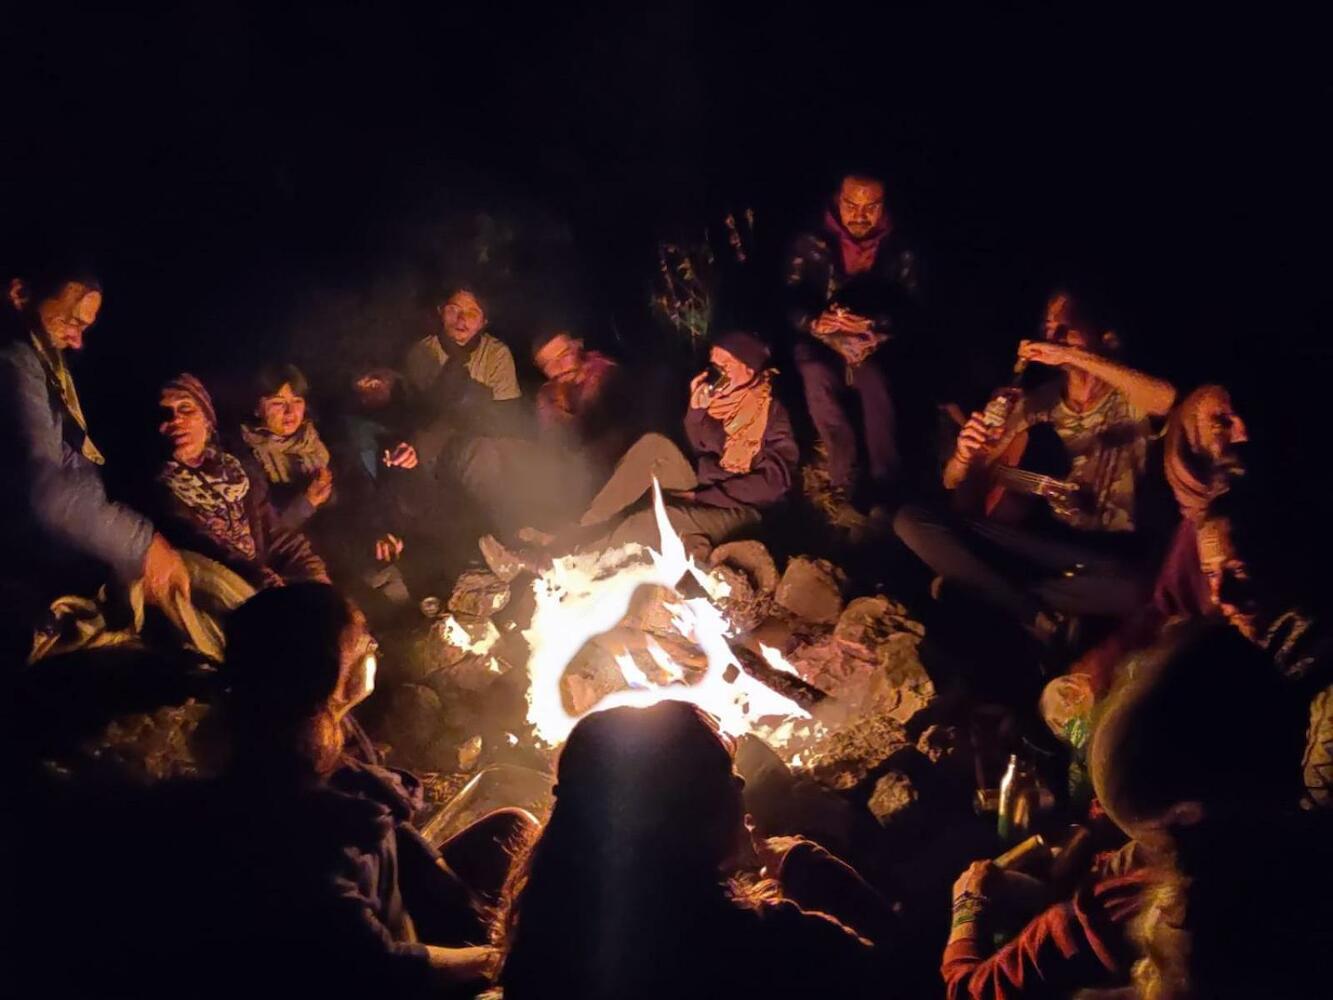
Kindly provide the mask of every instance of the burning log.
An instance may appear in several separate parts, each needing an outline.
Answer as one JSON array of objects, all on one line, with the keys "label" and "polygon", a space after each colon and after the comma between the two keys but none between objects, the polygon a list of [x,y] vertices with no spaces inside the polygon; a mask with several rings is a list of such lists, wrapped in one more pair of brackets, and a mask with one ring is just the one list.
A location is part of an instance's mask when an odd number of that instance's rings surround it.
[{"label": "burning log", "polygon": [[767,687],[789,699],[813,715],[824,715],[837,704],[826,693],[793,673],[788,673],[775,668],[749,649],[738,644],[729,643],[731,649],[744,672]]}]

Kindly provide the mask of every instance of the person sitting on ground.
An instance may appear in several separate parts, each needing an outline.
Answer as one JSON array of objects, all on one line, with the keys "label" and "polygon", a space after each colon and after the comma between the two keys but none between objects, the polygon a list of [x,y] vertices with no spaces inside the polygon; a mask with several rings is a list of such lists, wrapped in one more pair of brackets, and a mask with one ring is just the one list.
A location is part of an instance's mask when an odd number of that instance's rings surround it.
[{"label": "person sitting on ground", "polygon": [[[413,594],[430,594],[449,569],[441,555],[458,542],[450,533],[452,520],[443,508],[447,499],[408,442],[414,419],[400,373],[371,360],[352,366],[330,444],[339,491],[339,503],[321,534],[321,552],[328,558],[339,581],[359,581],[394,604],[405,604]],[[358,589],[358,599],[369,597]]]},{"label": "person sitting on ground", "polygon": [[[1058,393],[1035,391],[1017,402],[1004,423],[992,427],[983,412],[974,412],[959,434],[955,451],[944,469],[943,484],[969,512],[957,517],[921,504],[904,504],[893,521],[897,536],[946,582],[960,585],[1019,622],[1043,642],[1057,634],[1062,615],[1123,617],[1136,611],[1147,598],[1154,562],[1150,533],[1140,531],[1140,510],[1152,417],[1165,417],[1176,399],[1172,384],[1129,368],[1113,358],[1119,339],[1078,301],[1061,292],[1048,302],[1045,339],[1020,344],[1019,358],[1061,369]],[[1005,523],[978,510],[992,481],[993,467],[1033,426],[1050,423],[1070,463],[1067,479],[1077,487],[1075,502],[1030,525]]]},{"label": "person sitting on ground", "polygon": [[586,349],[582,340],[562,329],[538,337],[534,342],[533,361],[546,379],[535,397],[539,438],[544,442],[557,444],[580,453],[586,461],[606,474],[637,436],[632,415],[643,402],[632,395],[636,391],[630,378],[619,363],[600,352]]},{"label": "person sitting on ground", "polygon": [[1149,645],[1172,619],[1205,617],[1215,611],[1208,584],[1199,565],[1197,527],[1210,501],[1226,491],[1246,471],[1241,449],[1248,439],[1247,427],[1233,408],[1229,392],[1219,385],[1204,385],[1193,391],[1173,409],[1165,427],[1164,474],[1177,503],[1181,519],[1166,551],[1150,601],[1071,666],[1069,673],[1078,675],[1085,691],[1094,698],[1109,690],[1114,669],[1133,651]]},{"label": "person sitting on ground", "polygon": [[164,607],[189,594],[189,578],[180,556],[145,516],[107,498],[100,470],[105,460],[93,441],[65,355],[82,348],[86,332],[96,321],[103,299],[99,281],[76,270],[60,269],[10,280],[0,312],[0,402],[6,410],[0,418],[0,526],[7,557],[27,596],[5,612],[6,625],[29,629],[34,617],[54,598],[71,592],[95,589],[109,572],[126,584],[142,578],[146,600]]},{"label": "person sitting on ground", "polygon": [[[494,964],[486,916],[509,874],[510,843],[533,836],[537,821],[520,809],[491,812],[436,850],[410,823],[424,805],[421,782],[409,772],[383,767],[349,715],[374,689],[378,649],[362,614],[331,585],[302,583],[257,594],[228,619],[223,720],[231,735],[230,755],[222,776],[198,790],[189,884],[163,913],[175,929],[151,938],[153,970],[177,960],[201,978],[199,993],[236,996],[235,990],[261,979],[280,995],[473,996]],[[227,955],[226,963],[193,963],[209,956]]]},{"label": "person sitting on ground", "polygon": [[864,486],[872,503],[890,501],[901,471],[896,411],[880,348],[889,338],[900,334],[918,287],[916,257],[901,245],[885,204],[885,187],[881,179],[861,174],[844,176],[832,204],[825,209],[821,230],[798,237],[788,256],[785,278],[789,301],[788,318],[796,337],[793,352],[812,420],[826,450],[830,483],[830,515],[845,520],[856,512],[848,503],[856,500],[858,436],[842,398],[850,390],[859,395],[866,462]]},{"label": "person sitting on ground", "polygon": [[1328,627],[1327,599],[1313,578],[1321,558],[1310,552],[1311,538],[1299,528],[1304,518],[1284,518],[1272,509],[1272,492],[1246,478],[1212,501],[1198,524],[1199,563],[1208,585],[1211,605],[1237,631],[1265,653],[1307,719],[1301,767],[1302,787],[1300,806],[1307,810],[1333,810],[1333,636]]},{"label": "person sitting on ground", "polygon": [[497,940],[504,955],[499,978],[506,1000],[561,996],[598,1000],[615,998],[850,997],[887,995],[871,944],[829,915],[809,912],[779,894],[763,895],[732,878],[749,839],[741,794],[743,782],[733,770],[731,744],[708,715],[687,702],[665,701],[649,708],[616,708],[587,715],[573,729],[559,756],[554,808],[545,829],[515,865],[497,923]]},{"label": "person sitting on ground", "polygon": [[487,403],[505,404],[521,397],[513,355],[508,347],[486,329],[487,317],[477,296],[470,290],[460,289],[438,304],[439,329],[413,344],[406,358],[405,371],[408,383],[425,411],[432,417],[448,416],[454,424],[483,428],[492,424],[499,410]]},{"label": "person sitting on ground", "polygon": [[327,581],[327,570],[302,533],[283,526],[268,499],[267,478],[222,449],[217,442],[217,420],[211,397],[197,377],[183,373],[164,384],[159,400],[165,416],[158,430],[171,444],[172,455],[156,477],[164,530],[180,547],[201,553],[231,569],[256,588],[279,586],[297,580]]},{"label": "person sitting on ground", "polygon": [[301,529],[332,496],[333,480],[328,451],[307,411],[309,385],[303,373],[295,365],[265,366],[256,381],[257,401],[255,412],[259,422],[241,425],[241,436],[269,483],[270,500],[279,514],[279,522],[285,529]]},{"label": "person sitting on ground", "polygon": [[[1282,715],[1281,703],[1262,658],[1227,631],[1204,621],[1174,625],[1148,650],[1136,657],[1107,701],[1092,738],[1090,760],[1094,788],[1107,817],[1134,840],[1130,848],[1096,859],[1073,890],[1050,885],[1047,897],[1056,901],[995,952],[990,944],[999,920],[1013,916],[1019,897],[1010,888],[1022,878],[985,860],[972,864],[955,883],[951,931],[941,970],[950,1000],[1020,1000],[1027,997],[1083,996],[1081,989],[1135,986],[1139,998],[1303,996],[1309,992],[1285,992],[1278,984],[1309,977],[1310,956],[1324,953],[1311,941],[1328,938],[1327,921],[1311,921],[1304,907],[1293,911],[1282,902],[1311,881],[1315,840],[1296,834],[1289,839],[1275,820],[1280,810],[1281,741],[1264,736],[1237,745],[1218,740],[1217,720],[1243,718],[1263,733]],[[1257,844],[1282,844],[1278,851],[1254,851]]]},{"label": "person sitting on ground", "polygon": [[[720,335],[710,350],[711,369],[694,376],[684,430],[697,459],[694,468],[672,441],[658,434],[645,435],[629,449],[582,516],[578,528],[557,535],[546,556],[570,550],[599,551],[634,543],[656,547],[661,541],[654,509],[624,515],[650,491],[655,478],[670,495],[665,497],[667,518],[690,552],[697,557],[737,533],[760,522],[763,511],[782,502],[790,491],[799,454],[788,415],[773,393],[768,347],[752,332],[734,331]],[[485,536],[480,547],[493,572],[508,579],[542,564],[530,554],[512,552],[492,536]]]},{"label": "person sitting on ground", "polygon": [[1194,390],[1175,407],[1166,426],[1164,460],[1165,475],[1180,511],[1181,521],[1163,564],[1154,593],[1154,606],[1165,616],[1187,615],[1195,618],[1210,613],[1213,608],[1208,586],[1198,561],[1197,527],[1210,502],[1227,490],[1233,481],[1246,472],[1240,448],[1249,440],[1246,425],[1236,412],[1229,392],[1221,385],[1204,385]]}]

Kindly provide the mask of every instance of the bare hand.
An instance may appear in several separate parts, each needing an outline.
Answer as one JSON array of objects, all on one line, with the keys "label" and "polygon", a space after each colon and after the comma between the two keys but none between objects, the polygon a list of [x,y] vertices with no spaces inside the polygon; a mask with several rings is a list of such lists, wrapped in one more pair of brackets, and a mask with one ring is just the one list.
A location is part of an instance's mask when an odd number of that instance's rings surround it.
[{"label": "bare hand", "polygon": [[990,450],[1000,439],[1004,432],[1004,426],[992,427],[985,424],[985,414],[979,411],[974,411],[958,435],[955,453],[956,459],[965,464],[970,464]]},{"label": "bare hand", "polygon": [[391,533],[386,533],[386,535],[376,541],[375,546],[376,559],[380,562],[392,562],[399,558],[404,550],[404,541]]},{"label": "bare hand", "polygon": [[869,333],[847,335],[841,339],[841,348],[839,352],[849,364],[854,366],[862,364],[874,351],[882,341],[877,335]]},{"label": "bare hand", "polygon": [[1055,367],[1063,365],[1076,364],[1080,353],[1080,349],[1064,344],[1039,340],[1025,340],[1020,343],[1018,354],[1019,358]]},{"label": "bare hand", "polygon": [[711,401],[712,395],[712,389],[707,383],[709,372],[705,370],[694,377],[690,383],[690,398],[689,405],[690,409],[705,409]]},{"label": "bare hand", "polygon": [[178,598],[188,601],[190,597],[190,583],[188,573],[179,552],[160,535],[155,534],[145,555],[142,573],[143,588],[145,600],[159,607],[170,607],[173,600]]},{"label": "bare hand", "polygon": [[869,318],[849,311],[839,310],[835,315],[840,331],[856,335],[865,335],[873,332],[873,321]]},{"label": "bare hand", "polygon": [[332,471],[327,466],[316,471],[315,476],[307,487],[304,495],[314,508],[318,508],[328,501],[331,495],[333,483]]},{"label": "bare hand", "polygon": [[818,337],[825,337],[841,330],[840,314],[833,310],[826,310],[813,320],[810,327],[811,333]]},{"label": "bare hand", "polygon": [[998,871],[991,860],[980,860],[972,863],[958,878],[953,885],[952,896],[955,901],[966,893],[982,897],[988,896],[995,880],[995,876]]},{"label": "bare hand", "polygon": [[388,467],[409,470],[416,468],[420,459],[414,447],[403,441],[390,450],[386,449],[382,455],[381,460],[384,465]]}]

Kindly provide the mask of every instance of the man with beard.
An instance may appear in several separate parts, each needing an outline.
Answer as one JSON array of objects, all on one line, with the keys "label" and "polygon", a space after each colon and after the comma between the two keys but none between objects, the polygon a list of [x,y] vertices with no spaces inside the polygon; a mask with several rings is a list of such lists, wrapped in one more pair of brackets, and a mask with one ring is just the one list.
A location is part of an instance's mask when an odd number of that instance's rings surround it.
[{"label": "man with beard", "polygon": [[[821,229],[798,237],[786,261],[785,280],[789,295],[788,318],[796,336],[793,354],[813,422],[826,451],[831,489],[827,512],[834,521],[858,521],[858,514],[848,506],[859,484],[872,503],[889,500],[901,468],[895,405],[881,361],[880,347],[897,334],[910,313],[917,288],[916,257],[898,243],[886,205],[884,182],[867,174],[845,175],[833,201],[824,211]],[[843,398],[850,392],[860,397],[867,481],[857,484],[857,434]]]},{"label": "man with beard", "polygon": [[181,558],[147,518],[107,498],[102,479],[103,456],[93,442],[65,354],[80,349],[102,306],[102,292],[97,280],[67,269],[13,280],[7,285],[0,348],[0,398],[6,410],[0,418],[0,468],[3,472],[0,511],[6,555],[26,597],[6,614],[6,626],[22,629],[26,614],[72,588],[96,584],[109,568],[123,582],[142,579],[147,600],[168,607],[175,596],[188,596],[190,582]]}]

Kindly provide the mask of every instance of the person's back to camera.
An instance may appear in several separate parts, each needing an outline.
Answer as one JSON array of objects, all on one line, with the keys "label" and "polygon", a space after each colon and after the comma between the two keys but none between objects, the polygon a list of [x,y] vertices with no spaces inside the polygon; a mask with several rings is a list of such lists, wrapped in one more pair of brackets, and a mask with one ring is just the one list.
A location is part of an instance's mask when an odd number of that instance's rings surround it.
[{"label": "person's back to camera", "polygon": [[831,918],[803,911],[788,901],[760,902],[731,882],[745,835],[742,782],[732,769],[730,744],[707,715],[689,703],[666,701],[647,709],[615,708],[585,717],[574,729],[559,758],[555,808],[545,829],[511,879],[498,929],[504,959],[500,980],[508,1000],[539,996],[632,997],[860,996],[873,977],[869,944]]}]

